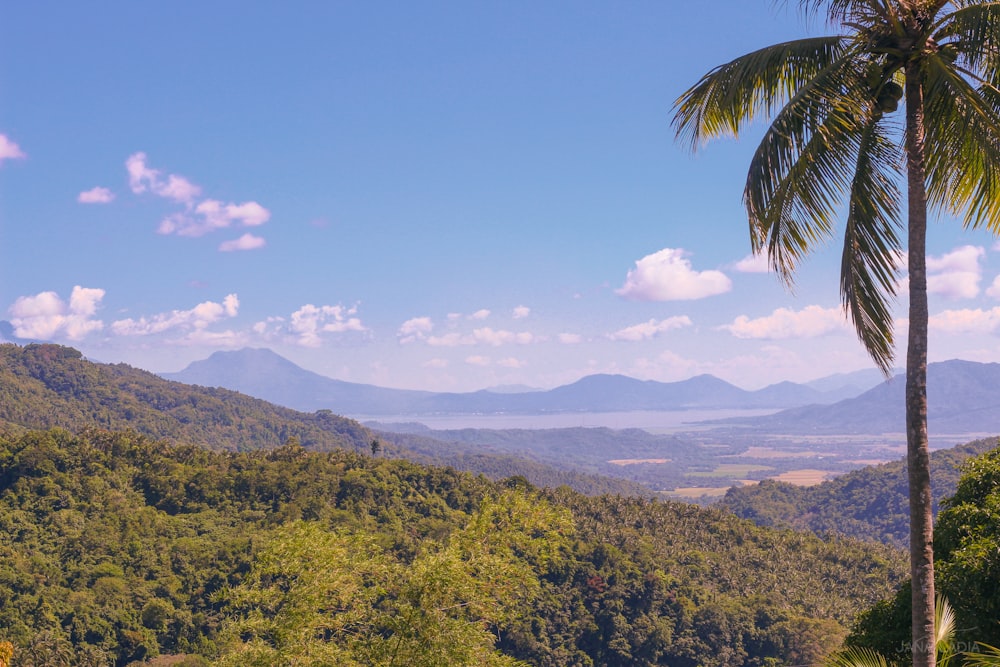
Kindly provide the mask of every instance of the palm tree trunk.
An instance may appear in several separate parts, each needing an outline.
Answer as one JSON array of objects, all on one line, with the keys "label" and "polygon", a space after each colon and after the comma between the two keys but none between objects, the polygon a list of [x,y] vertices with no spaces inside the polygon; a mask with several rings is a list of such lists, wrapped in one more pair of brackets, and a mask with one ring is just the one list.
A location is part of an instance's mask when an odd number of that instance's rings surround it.
[{"label": "palm tree trunk", "polygon": [[906,128],[905,132],[908,190],[908,240],[909,318],[905,395],[906,405],[907,460],[910,518],[910,563],[912,586],[912,657],[914,667],[935,667],[934,621],[935,601],[933,559],[933,525],[927,423],[927,373],[928,317],[926,262],[927,203],[924,140],[924,106],[918,65],[910,64],[905,68]]}]

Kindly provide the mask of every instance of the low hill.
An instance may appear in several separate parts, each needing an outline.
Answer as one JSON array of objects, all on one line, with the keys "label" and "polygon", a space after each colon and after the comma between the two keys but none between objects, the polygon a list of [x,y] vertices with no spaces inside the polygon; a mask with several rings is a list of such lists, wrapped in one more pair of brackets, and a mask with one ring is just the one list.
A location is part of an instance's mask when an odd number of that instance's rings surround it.
[{"label": "low hill", "polygon": [[[834,533],[862,539],[872,539],[903,548],[908,544],[908,486],[904,460],[859,469],[814,486],[803,487],[767,479],[756,485],[732,488],[718,504],[743,518],[749,519],[762,526],[808,530],[820,535]],[[959,465],[969,457],[982,453],[1000,445],[1000,438],[995,437],[976,441],[957,447],[931,452],[931,479],[935,515],[941,499],[953,494],[960,476]]]},{"label": "low hill", "polygon": [[371,433],[360,424],[327,411],[308,415],[230,390],[190,386],[165,380],[153,374],[122,364],[98,364],[85,360],[78,350],[51,344],[21,346],[0,343],[0,423],[31,429],[58,427],[77,429],[94,425],[111,429],[132,429],[150,437],[200,445],[217,450],[241,450],[277,447],[293,436],[308,448],[323,450],[335,448],[367,449]]},{"label": "low hill", "polygon": [[[830,403],[855,394],[856,390],[850,383],[836,382],[826,391],[791,383],[782,383],[749,392],[707,374],[672,383],[639,380],[621,375],[596,375],[585,377],[571,384],[544,391],[516,392],[481,391],[465,393],[439,393],[390,389],[330,379],[303,369],[267,349],[244,349],[237,351],[220,351],[201,361],[194,362],[180,372],[161,374],[165,378],[197,385],[225,387],[300,410],[330,409],[340,414],[361,416],[396,415],[495,413],[537,414],[559,412],[604,412],[648,410],[781,408],[816,403]],[[864,376],[858,376],[855,381],[864,382]]]}]

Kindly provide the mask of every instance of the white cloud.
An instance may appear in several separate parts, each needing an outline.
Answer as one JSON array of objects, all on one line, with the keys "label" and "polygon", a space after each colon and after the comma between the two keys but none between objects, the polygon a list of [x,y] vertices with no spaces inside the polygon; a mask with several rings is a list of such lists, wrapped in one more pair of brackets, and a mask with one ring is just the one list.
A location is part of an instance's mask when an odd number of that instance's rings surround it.
[{"label": "white cloud", "polygon": [[487,319],[490,315],[491,311],[487,309],[480,309],[467,317],[471,320],[483,320]]},{"label": "white cloud", "polygon": [[733,264],[733,268],[737,271],[745,273],[767,273],[771,270],[766,253],[750,254]]},{"label": "white cloud", "polygon": [[566,333],[560,333],[557,337],[558,341],[563,344],[578,344],[583,342],[583,338],[580,334]]},{"label": "white cloud", "polygon": [[995,299],[1000,299],[1000,274],[996,277],[995,277],[990,287],[986,290],[986,294],[991,297]]},{"label": "white cloud", "polygon": [[525,361],[512,357],[507,358],[503,359],[497,361],[497,365],[506,368],[514,369],[518,369],[526,367],[527,363]]},{"label": "white cloud", "polygon": [[[256,227],[270,221],[271,212],[255,201],[239,203],[226,203],[213,199],[198,200],[203,190],[182,176],[171,174],[164,176],[162,172],[149,166],[145,152],[136,152],[126,160],[130,189],[137,194],[148,192],[184,205],[184,209],[168,215],[161,220],[156,232],[164,235],[173,234],[189,237],[199,237],[218,229],[224,229],[236,224],[246,227]],[[222,243],[219,247],[219,251],[245,250],[262,247],[265,243],[262,238],[248,234],[239,239]]]},{"label": "white cloud", "polygon": [[972,298],[978,295],[982,271],[979,262],[985,251],[982,247],[965,245],[939,257],[927,257],[928,283],[928,292],[942,295],[949,299]]},{"label": "white cloud", "polygon": [[531,311],[529,307],[522,305],[520,305],[514,308],[512,315],[514,319],[523,319],[529,316]]},{"label": "white cloud", "polygon": [[647,322],[634,325],[620,330],[608,335],[611,340],[638,341],[649,339],[670,330],[692,325],[690,318],[686,316],[675,316],[659,321],[651,319]]},{"label": "white cloud", "polygon": [[473,339],[477,342],[497,346],[508,344],[518,344],[522,345],[534,342],[535,338],[530,332],[513,332],[502,330],[494,330],[488,327],[473,330]]},{"label": "white cloud", "polygon": [[74,286],[68,303],[64,302],[55,292],[48,291],[32,296],[19,297],[9,309],[15,336],[22,338],[48,340],[61,336],[73,340],[80,340],[89,333],[103,329],[104,325],[102,321],[93,318],[105,294],[103,289]]},{"label": "white cloud", "polygon": [[239,223],[245,226],[258,226],[268,221],[270,217],[270,212],[255,202],[248,202],[241,204],[223,204],[216,200],[209,199],[201,202],[194,207],[193,214],[187,211],[171,214],[162,220],[157,230],[160,234],[176,234],[180,236],[199,237],[216,230],[230,227],[234,223]]},{"label": "white cloud", "polygon": [[218,251],[225,252],[257,249],[266,246],[266,241],[261,237],[256,236],[250,233],[246,233],[238,238],[221,243]]},{"label": "white cloud", "polygon": [[191,330],[201,330],[227,317],[234,317],[238,314],[239,302],[237,294],[229,294],[220,302],[205,301],[188,310],[175,310],[150,317],[130,318],[116,321],[111,324],[111,331],[117,335],[128,336],[142,336],[158,334],[174,329]]},{"label": "white cloud", "polygon": [[228,330],[218,332],[210,331],[206,329],[195,329],[179,339],[168,341],[172,344],[184,346],[201,346],[227,348],[237,348],[246,346],[249,342],[245,333]]},{"label": "white cloud", "polygon": [[448,367],[449,363],[447,360],[439,358],[433,358],[423,363],[422,367],[426,368],[441,369]]},{"label": "white cloud", "polygon": [[133,193],[139,194],[149,191],[156,195],[182,203],[190,204],[201,194],[201,188],[181,176],[171,174],[164,178],[161,171],[148,167],[147,162],[147,155],[143,152],[137,152],[128,157],[125,164],[129,175],[129,185]]},{"label": "white cloud", "polygon": [[971,309],[947,310],[929,317],[928,325],[931,330],[954,334],[967,333],[989,333],[996,332],[1000,326],[1000,306],[988,310]]},{"label": "white cloud", "polygon": [[0,134],[0,165],[4,160],[11,159],[23,159],[27,157],[17,144],[11,140],[4,134]]},{"label": "white cloud", "polygon": [[732,288],[731,280],[723,273],[715,270],[699,271],[693,270],[684,250],[678,249],[666,248],[660,251],[637,260],[635,268],[627,273],[625,284],[615,292],[626,299],[644,301],[658,301],[698,299],[727,292]]},{"label": "white cloud", "polygon": [[98,204],[109,203],[114,200],[115,196],[108,188],[102,187],[95,187],[91,189],[80,193],[76,200],[81,203]]},{"label": "white cloud", "polygon": [[846,328],[847,324],[844,312],[838,307],[827,309],[813,305],[796,312],[786,308],[778,308],[769,316],[752,319],[744,315],[739,316],[730,324],[718,328],[727,331],[738,338],[755,339],[811,338]]},{"label": "white cloud", "polygon": [[466,358],[465,361],[466,364],[477,366],[487,366],[491,364],[490,358],[485,356],[474,355]]},{"label": "white cloud", "polygon": [[430,317],[419,317],[413,318],[403,323],[397,333],[400,344],[407,344],[419,340],[424,340],[434,327],[433,322]]},{"label": "white cloud", "polygon": [[312,304],[306,304],[292,314],[289,323],[289,329],[294,336],[294,342],[305,347],[319,347],[322,343],[321,333],[363,332],[368,330],[356,316],[357,312],[357,306],[349,308],[340,305],[332,306],[326,305],[318,307]]},{"label": "white cloud", "polygon": [[471,345],[475,344],[475,340],[470,336],[466,336],[457,332],[451,332],[440,336],[430,336],[425,339],[428,345],[439,347],[454,347],[464,345]]}]

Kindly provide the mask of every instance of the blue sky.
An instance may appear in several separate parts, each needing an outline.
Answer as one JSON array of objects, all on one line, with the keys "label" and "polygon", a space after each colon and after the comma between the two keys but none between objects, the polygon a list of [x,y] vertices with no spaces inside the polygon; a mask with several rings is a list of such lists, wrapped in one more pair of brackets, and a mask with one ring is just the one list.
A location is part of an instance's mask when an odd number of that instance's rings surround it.
[{"label": "blue sky", "polygon": [[[672,101],[710,68],[757,47],[823,30],[763,0],[704,3],[634,2],[486,2],[102,3],[41,2],[4,4],[0,18],[0,319],[10,322],[16,338],[72,344],[92,359],[172,372],[221,348],[268,347],[315,372],[350,381],[442,391],[468,391],[501,384],[553,387],[601,371],[669,382],[708,372],[749,389],[786,379],[801,381],[872,366],[839,313],[837,288],[839,252],[835,241],[804,263],[793,294],[750,261],[741,185],[757,135],[716,142],[693,156],[672,138]],[[931,359],[1000,360],[1000,252],[993,238],[945,219],[931,228]]]}]

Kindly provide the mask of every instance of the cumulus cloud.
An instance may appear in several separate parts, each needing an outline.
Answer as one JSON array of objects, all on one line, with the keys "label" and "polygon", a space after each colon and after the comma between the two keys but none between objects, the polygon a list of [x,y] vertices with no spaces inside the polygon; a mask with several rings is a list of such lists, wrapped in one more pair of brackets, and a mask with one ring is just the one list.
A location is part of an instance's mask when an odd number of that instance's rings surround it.
[{"label": "cumulus cloud", "polygon": [[436,347],[455,347],[465,345],[471,345],[475,344],[475,340],[470,336],[455,332],[451,332],[446,334],[437,336],[428,336],[426,339],[427,344]]},{"label": "cumulus cloud", "polygon": [[414,342],[418,340],[424,340],[434,327],[433,322],[430,317],[416,317],[408,320],[403,323],[397,333],[397,338],[401,344],[406,344]]},{"label": "cumulus cloud", "polygon": [[563,344],[578,344],[584,341],[582,335],[571,333],[560,333],[557,337],[558,341]]},{"label": "cumulus cloud", "polygon": [[95,187],[91,189],[78,194],[77,201],[81,203],[96,204],[100,204],[109,203],[114,200],[115,196],[108,188],[102,187]]},{"label": "cumulus cloud", "polygon": [[513,309],[512,316],[515,319],[523,319],[529,316],[531,311],[529,307],[523,305],[519,305]]},{"label": "cumulus cloud", "polygon": [[770,271],[770,267],[766,253],[759,254],[751,254],[736,262],[733,267],[736,271],[744,273],[766,273]]},{"label": "cumulus cloud", "polygon": [[942,295],[949,299],[972,298],[978,295],[981,276],[980,260],[986,252],[982,247],[968,245],[957,248],[939,257],[927,257],[928,283],[928,292]]},{"label": "cumulus cloud", "polygon": [[471,320],[483,320],[487,319],[490,315],[491,311],[487,309],[480,309],[467,317]]},{"label": "cumulus cloud", "polygon": [[993,281],[990,287],[986,290],[986,294],[991,297],[995,299],[1000,299],[1000,275],[998,275]]},{"label": "cumulus cloud", "polygon": [[658,321],[653,318],[646,322],[627,327],[608,335],[611,340],[628,341],[638,341],[650,339],[665,332],[687,326],[691,326],[692,322],[688,316],[676,316]]},{"label": "cumulus cloud", "polygon": [[219,229],[227,228],[235,223],[247,226],[258,226],[268,221],[270,217],[270,212],[255,202],[248,202],[241,204],[224,204],[216,200],[205,200],[196,205],[192,212],[187,211],[171,214],[162,220],[157,230],[161,234],[176,234],[180,236],[199,237]]},{"label": "cumulus cloud", "polygon": [[357,316],[357,307],[332,306],[326,305],[318,307],[312,304],[306,304],[292,314],[289,321],[289,331],[293,334],[295,343],[305,347],[319,347],[322,343],[321,333],[363,332],[368,330]]},{"label": "cumulus cloud", "polygon": [[529,344],[535,341],[534,335],[528,332],[514,332],[502,330],[494,330],[488,327],[473,330],[472,337],[475,342],[487,344],[494,346],[499,346],[507,344],[518,344],[522,345]]},{"label": "cumulus cloud", "polygon": [[690,261],[684,257],[688,254],[682,249],[666,248],[660,251],[637,260],[635,268],[627,272],[625,284],[615,292],[626,299],[641,301],[658,301],[698,299],[727,292],[732,288],[731,280],[723,273],[715,270],[697,271],[692,268]]},{"label": "cumulus cloud", "polygon": [[[209,198],[198,201],[203,190],[184,177],[176,174],[164,174],[148,165],[146,153],[136,152],[126,160],[130,188],[133,193],[140,194],[148,192],[184,205],[183,210],[168,215],[161,220],[156,232],[166,235],[173,234],[188,237],[199,237],[216,230],[238,225],[251,228],[262,225],[270,220],[271,212],[255,201],[239,203],[227,203]],[[263,238],[245,233],[241,238],[220,244],[219,250],[225,252],[258,248],[264,245]]]},{"label": "cumulus cloud", "polygon": [[932,330],[951,334],[972,333],[992,333],[997,331],[1000,326],[1000,306],[988,310],[980,309],[969,309],[947,310],[929,317],[928,327]]},{"label": "cumulus cloud", "polygon": [[266,246],[266,241],[261,237],[256,236],[250,233],[246,233],[238,238],[221,243],[219,247],[219,251],[226,252],[239,251],[257,249]]},{"label": "cumulus cloud", "polygon": [[811,305],[797,312],[786,308],[778,308],[769,316],[752,319],[744,315],[739,316],[730,324],[718,328],[727,331],[738,338],[755,339],[811,338],[842,329],[847,326],[845,316],[841,308],[832,308],[826,309],[816,305]]},{"label": "cumulus cloud", "polygon": [[229,294],[220,302],[205,301],[188,310],[174,310],[149,317],[129,318],[115,321],[111,325],[112,333],[124,336],[144,336],[157,334],[176,329],[189,331],[194,330],[201,330],[225,318],[232,318],[238,314],[239,300],[237,294]]},{"label": "cumulus cloud", "polygon": [[105,294],[103,289],[74,286],[68,303],[64,301],[54,291],[46,291],[33,296],[20,296],[9,309],[14,335],[20,338],[50,340],[59,337],[64,337],[71,340],[80,340],[89,333],[103,329],[104,325],[102,321],[93,318]]},{"label": "cumulus cloud", "polygon": [[13,159],[23,159],[27,157],[17,144],[11,140],[6,134],[0,134],[0,165],[4,160]]},{"label": "cumulus cloud", "polygon": [[246,346],[250,341],[245,333],[228,330],[218,332],[205,329],[194,329],[181,338],[169,342],[175,345],[188,346],[199,346],[229,348],[237,348]]},{"label": "cumulus cloud", "polygon": [[161,171],[148,166],[146,153],[142,152],[137,152],[128,157],[125,164],[129,175],[129,186],[133,193],[140,194],[148,191],[158,196],[186,204],[191,204],[201,193],[201,188],[187,180],[185,177],[174,174],[170,174],[164,177]]}]

